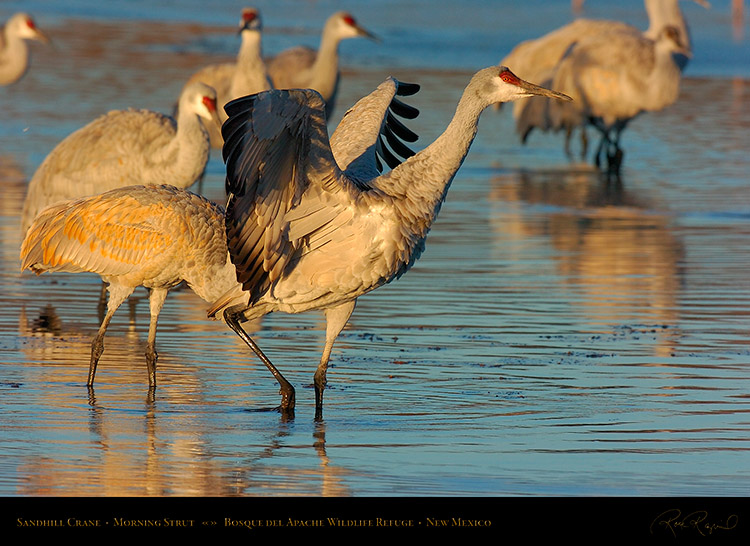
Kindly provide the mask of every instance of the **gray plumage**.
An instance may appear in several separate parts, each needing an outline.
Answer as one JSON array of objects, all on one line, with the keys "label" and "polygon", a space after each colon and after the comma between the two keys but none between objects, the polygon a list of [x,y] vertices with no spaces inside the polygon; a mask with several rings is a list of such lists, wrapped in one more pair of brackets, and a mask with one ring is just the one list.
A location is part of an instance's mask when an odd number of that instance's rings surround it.
[{"label": "gray plumage", "polygon": [[[222,124],[227,118],[222,106],[233,99],[267,90],[272,87],[262,56],[262,22],[259,10],[252,8],[243,8],[239,26],[239,32],[241,39],[241,45],[235,62],[214,64],[205,67],[198,71],[189,78],[186,86],[199,81],[213,87],[216,91],[219,108],[219,118]],[[223,141],[219,125],[212,125],[208,128],[212,147],[221,148]]]},{"label": "gray plumage", "polygon": [[[209,309],[209,316],[221,317],[255,351],[281,384],[282,411],[294,409],[294,390],[241,327],[241,322],[275,311],[295,313],[316,309],[325,310],[327,324],[325,349],[315,374],[316,416],[320,416],[328,362],[333,343],[351,315],[358,297],[403,275],[422,254],[427,233],[439,211],[449,187],[476,134],[480,114],[489,104],[537,94],[570,100],[564,96],[524,82],[504,67],[491,67],[478,72],[469,83],[445,132],[429,146],[413,156],[400,144],[384,145],[382,141],[414,140],[414,134],[405,130],[393,113],[412,118],[417,112],[399,101],[395,96],[417,91],[390,78],[348,111],[329,142],[326,126],[325,103],[319,93],[311,90],[275,90],[234,101],[226,106],[229,117],[222,130],[225,138],[224,155],[227,166],[227,194],[226,227],[229,252],[240,282]],[[380,174],[378,155],[393,169]],[[403,161],[391,152],[398,149],[409,157]],[[349,142],[333,153],[331,146]]]},{"label": "gray plumage", "polygon": [[349,13],[341,11],[335,13],[328,18],[323,29],[318,50],[303,46],[299,46],[288,49],[266,60],[266,67],[274,88],[281,89],[313,89],[319,92],[326,103],[326,112],[329,119],[334,108],[340,76],[338,50],[340,42],[345,39],[357,37],[367,37],[371,39],[377,39],[373,34],[359,25]]},{"label": "gray plumage", "polygon": [[[158,316],[169,289],[184,280],[204,301],[213,302],[238,285],[235,268],[229,259],[223,209],[188,191],[170,186],[139,186],[116,189],[89,197],[58,202],[42,210],[26,232],[21,251],[22,270],[28,269],[39,274],[46,272],[91,272],[101,276],[110,295],[100,328],[92,343],[88,385],[93,386],[97,365],[103,351],[103,340],[111,318],[119,307],[139,285],[150,289],[150,307],[151,317],[146,357],[150,386],[156,385],[156,360],[155,339]],[[338,151],[336,155],[342,165],[355,164],[357,155],[362,154],[361,121],[372,118],[370,112],[358,117],[357,112],[371,110],[364,99],[341,123],[335,134]],[[392,119],[382,125],[392,142],[394,138],[393,130],[412,142],[417,136]],[[377,138],[381,130],[381,123],[371,124],[372,140]],[[403,105],[406,113],[414,111]],[[369,103],[376,102],[374,93]],[[393,162],[392,153],[386,160]],[[402,89],[411,89],[402,83]]]},{"label": "gray plumage", "polygon": [[185,188],[190,186],[201,177],[209,158],[210,149],[207,132],[201,119],[217,124],[215,90],[201,83],[194,83],[185,89],[180,99],[180,107],[177,120],[154,111],[129,109],[109,112],[68,136],[53,149],[38,168],[30,181],[22,214],[22,230],[24,234],[34,217],[46,206],[58,201],[100,193],[115,188],[137,184],[168,184]]},{"label": "gray plumage", "polygon": [[[665,26],[670,25],[678,30],[683,47],[687,54],[675,53],[675,59],[682,70],[687,63],[691,50],[690,32],[679,5],[679,0],[644,0],[649,22],[648,28],[644,31],[626,23],[617,21],[580,18],[539,38],[525,41],[518,45],[502,60],[502,64],[511,67],[520,77],[552,86],[555,72],[559,64],[565,56],[570,54],[577,45],[595,36],[605,36],[613,34],[631,33],[654,40]],[[577,126],[562,126],[553,124],[548,114],[548,100],[541,98],[530,98],[517,101],[513,106],[513,114],[517,132],[524,144],[533,130],[550,131],[564,130],[566,134],[565,149],[570,156],[570,135]],[[584,137],[582,155],[586,154],[586,140],[583,126],[579,126]],[[614,55],[613,45],[605,46],[607,52]],[[700,4],[705,5],[704,0],[694,0]]]},{"label": "gray plumage", "polygon": [[31,16],[25,13],[16,13],[6,22],[0,35],[0,86],[9,85],[21,79],[28,69],[30,56],[27,40],[35,40],[45,43],[49,41],[45,34],[38,28]]},{"label": "gray plumage", "polygon": [[600,166],[602,154],[606,154],[608,172],[613,175],[619,172],[623,154],[619,142],[621,133],[630,121],[642,112],[662,110],[678,99],[681,73],[674,54],[690,55],[683,46],[678,29],[667,25],[655,41],[631,32],[615,32],[594,36],[580,42],[560,63],[552,80],[553,85],[573,97],[576,105],[548,104],[550,123],[556,127],[575,127],[590,123],[600,132],[602,138],[595,156],[596,164]]}]

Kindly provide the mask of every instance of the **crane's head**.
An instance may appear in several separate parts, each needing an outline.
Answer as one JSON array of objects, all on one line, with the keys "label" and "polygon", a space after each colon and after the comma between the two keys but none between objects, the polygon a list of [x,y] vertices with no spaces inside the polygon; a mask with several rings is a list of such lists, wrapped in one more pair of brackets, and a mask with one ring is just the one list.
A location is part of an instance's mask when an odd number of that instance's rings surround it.
[{"label": "crane's head", "polygon": [[179,103],[179,112],[184,111],[191,112],[204,119],[216,123],[218,127],[222,127],[218,116],[216,91],[212,87],[200,82],[195,82],[186,86],[181,95]]},{"label": "crane's head", "polygon": [[239,24],[239,28],[238,32],[241,33],[246,30],[251,31],[262,31],[262,22],[259,11],[254,8],[243,8],[241,18]]},{"label": "crane's head", "polygon": [[350,13],[341,11],[336,13],[330,17],[326,25],[327,29],[329,28],[340,40],[349,38],[364,37],[377,41],[379,41],[378,37],[358,24],[356,20]]},{"label": "crane's head", "polygon": [[484,83],[481,93],[485,95],[490,104],[507,102],[523,98],[535,96],[541,96],[566,101],[573,101],[570,97],[566,95],[523,80],[514,74],[507,66],[494,66],[481,71],[474,77],[479,79]]},{"label": "crane's head", "polygon": [[36,40],[48,44],[49,40],[47,37],[37,26],[33,18],[29,15],[25,13],[17,13],[10,18],[6,24],[10,32],[23,39]]}]

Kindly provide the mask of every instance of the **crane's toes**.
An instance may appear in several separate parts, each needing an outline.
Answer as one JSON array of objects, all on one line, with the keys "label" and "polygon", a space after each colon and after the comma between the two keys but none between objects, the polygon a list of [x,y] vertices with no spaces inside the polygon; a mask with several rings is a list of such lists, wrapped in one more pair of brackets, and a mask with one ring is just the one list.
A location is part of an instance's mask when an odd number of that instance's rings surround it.
[{"label": "crane's toes", "polygon": [[279,391],[282,397],[281,403],[279,407],[283,410],[293,410],[295,406],[295,389],[291,385],[281,386],[280,391]]}]

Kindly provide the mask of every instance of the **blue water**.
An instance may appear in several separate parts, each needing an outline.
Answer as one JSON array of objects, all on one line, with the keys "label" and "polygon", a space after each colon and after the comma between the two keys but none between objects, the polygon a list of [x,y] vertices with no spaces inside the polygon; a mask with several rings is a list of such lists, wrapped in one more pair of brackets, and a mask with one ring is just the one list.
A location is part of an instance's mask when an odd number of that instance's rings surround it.
[{"label": "blue water", "polygon": [[[184,80],[196,66],[234,55],[239,3],[114,1],[29,1],[0,3],[0,19],[21,8],[33,13],[54,40],[50,48],[33,45],[33,68],[17,86],[0,90],[0,179],[5,191],[0,217],[0,285],[6,304],[0,314],[0,412],[4,434],[0,450],[0,494],[7,496],[339,496],[746,495],[750,484],[750,430],[747,417],[750,386],[750,251],[750,156],[750,54],[747,20],[743,38],[732,29],[727,1],[715,1],[711,10],[683,1],[696,52],[687,70],[679,101],[667,110],[638,118],[623,137],[626,154],[622,188],[607,187],[590,167],[569,164],[556,135],[538,135],[521,147],[506,112],[485,112],[477,139],[429,236],[426,254],[404,278],[363,298],[334,351],[324,423],[312,422],[312,375],[322,347],[322,318],[317,314],[269,317],[256,327],[257,340],[298,389],[297,419],[284,423],[276,413],[248,411],[278,403],[277,386],[265,369],[225,326],[204,320],[205,305],[187,290],[172,293],[161,317],[158,337],[160,385],[154,399],[147,397],[143,357],[148,315],[145,301],[121,310],[111,325],[93,399],[84,388],[90,339],[97,328],[98,277],[83,275],[34,276],[18,273],[18,216],[29,176],[58,141],[105,110],[136,105],[168,112]],[[475,70],[496,63],[520,40],[538,36],[572,19],[569,2],[421,1],[347,1],[346,7],[383,41],[350,40],[341,45],[344,78],[333,125],[347,107],[390,74],[424,86],[411,102],[423,112],[413,124],[424,146],[444,129],[466,82]],[[341,2],[257,2],[265,21],[264,48],[269,54],[296,43],[316,44],[321,23]],[[646,27],[641,2],[591,1],[585,4],[585,16],[616,18]],[[204,193],[223,200],[223,166],[218,155],[210,160]]]}]

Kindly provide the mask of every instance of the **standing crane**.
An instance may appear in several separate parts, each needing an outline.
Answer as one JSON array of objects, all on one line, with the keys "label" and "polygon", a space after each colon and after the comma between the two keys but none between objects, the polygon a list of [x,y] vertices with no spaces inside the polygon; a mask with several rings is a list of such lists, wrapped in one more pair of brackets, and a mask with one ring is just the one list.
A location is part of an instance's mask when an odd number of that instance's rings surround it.
[{"label": "standing crane", "polygon": [[111,284],[107,314],[92,344],[88,384],[92,386],[106,328],[114,312],[137,285],[151,289],[151,319],[146,360],[151,387],[156,383],[155,331],[158,314],[168,289],[184,279],[204,300],[215,300],[208,311],[209,318],[223,319],[258,355],[280,384],[282,414],[294,415],[295,390],[241,326],[243,322],[275,311],[297,313],[318,309],[326,312],[326,344],[315,374],[316,419],[321,419],[327,368],[334,342],[351,315],[358,297],[403,275],[423,252],[426,235],[476,134],[480,113],[490,104],[538,94],[570,101],[566,96],[523,81],[506,68],[496,66],[479,71],[467,85],[448,129],[432,144],[416,154],[405,144],[417,138],[398,118],[413,118],[419,112],[396,98],[416,93],[419,87],[390,78],[348,111],[329,140],[323,98],[314,90],[273,90],[231,101],[226,107],[229,118],[223,127],[228,197],[226,213],[190,192],[169,187],[131,187],[48,207],[33,221],[21,249],[22,268],[41,271],[97,272]]},{"label": "standing crane", "polygon": [[[317,418],[321,418],[327,368],[333,344],[352,314],[357,298],[405,274],[422,253],[430,226],[436,218],[451,183],[475,137],[481,112],[489,105],[535,95],[571,100],[566,96],[523,81],[505,67],[495,66],[478,71],[471,79],[445,132],[426,148],[413,155],[396,144],[392,149],[407,159],[401,162],[386,149],[389,133],[403,134],[391,113],[415,114],[394,96],[416,92],[417,88],[389,79],[347,112],[342,119],[341,135],[329,140],[326,124],[325,100],[314,90],[274,90],[234,101],[225,106],[230,119],[223,126],[227,192],[226,230],[229,253],[239,282],[211,306],[208,316],[222,318],[258,356],[280,383],[281,412],[293,412],[296,391],[244,330],[241,323],[275,311],[297,313],[315,309],[324,310],[327,325],[324,351],[314,376]],[[332,150],[332,142],[340,139],[353,142],[339,157]],[[381,175],[376,158],[379,153],[392,168]]]},{"label": "standing crane", "polygon": [[38,274],[46,272],[89,272],[98,274],[108,286],[109,297],[107,310],[92,344],[87,386],[93,386],[97,365],[104,349],[104,336],[114,313],[138,286],[145,286],[149,291],[150,320],[146,353],[149,387],[155,387],[157,354],[155,347],[157,319],[169,290],[184,280],[204,301],[213,302],[236,283],[234,268],[229,260],[224,232],[224,214],[222,209],[200,196],[172,186],[154,185],[124,187],[81,199],[59,202],[44,209],[34,220],[27,232],[21,247],[22,270],[28,269]]},{"label": "standing crane", "polygon": [[[629,32],[651,39],[656,39],[663,28],[668,25],[678,29],[686,55],[679,54],[675,57],[681,69],[685,67],[692,51],[689,29],[679,5],[679,0],[644,0],[645,7],[649,22],[648,28],[644,31],[626,23],[619,21],[579,18],[539,38],[525,41],[519,44],[502,60],[502,64],[513,68],[520,77],[551,86],[554,74],[560,61],[579,43],[593,36]],[[535,129],[544,131],[565,129],[565,153],[570,156],[570,140],[575,126],[558,127],[551,123],[548,114],[548,100],[539,98],[530,98],[516,101],[513,106],[513,115],[517,131],[522,143],[526,142],[531,132]],[[584,126],[581,126],[582,149],[581,156],[585,157],[587,150],[587,140]],[[699,4],[708,8],[706,0],[693,0]]]},{"label": "standing crane", "polygon": [[49,40],[45,34],[40,30],[31,16],[25,13],[15,13],[5,24],[0,39],[0,86],[10,85],[21,79],[28,69],[30,54],[26,40],[35,40],[47,44]]},{"label": "standing crane", "polygon": [[691,55],[682,43],[680,31],[676,27],[666,26],[655,41],[631,32],[615,32],[594,36],[582,41],[560,62],[553,79],[553,85],[573,97],[575,102],[565,106],[549,103],[549,114],[552,125],[560,127],[575,127],[590,123],[600,132],[601,138],[595,157],[596,166],[601,166],[602,155],[606,154],[608,175],[618,175],[624,154],[619,143],[621,133],[630,121],[642,112],[660,110],[674,103],[678,97],[681,78],[681,71],[674,55]]},{"label": "standing crane", "polygon": [[[27,231],[21,249],[22,270],[28,269],[38,274],[46,272],[88,272],[100,275],[110,296],[98,332],[92,341],[87,386],[93,387],[97,365],[103,353],[105,333],[115,312],[137,287],[143,286],[150,290],[150,321],[146,357],[149,385],[155,389],[157,355],[155,341],[158,317],[169,289],[184,281],[205,301],[212,303],[237,284],[235,266],[230,262],[226,240],[224,210],[187,190],[165,185],[140,185],[114,189],[100,194],[55,203],[44,209],[33,221]],[[359,170],[357,158],[364,151],[362,139],[387,139],[393,149],[405,157],[414,154],[400,140],[414,142],[418,137],[388,112],[384,120],[375,120],[363,128],[362,114],[347,115],[332,136],[333,150],[339,164],[355,172]],[[401,160],[379,141],[376,154],[393,167]],[[418,112],[394,99],[392,108],[405,117],[414,117]],[[400,83],[402,93],[410,87]],[[383,113],[376,108],[374,114],[383,117]],[[364,100],[357,111],[363,111]],[[369,128],[371,135],[362,131]]]},{"label": "standing crane", "polygon": [[[195,82],[202,82],[214,88],[217,95],[217,103],[219,107],[219,118],[222,123],[227,119],[222,106],[233,99],[267,90],[272,87],[262,56],[262,23],[260,12],[254,8],[243,8],[241,15],[238,32],[241,38],[241,45],[235,62],[214,64],[206,66],[195,73],[188,79],[187,86]],[[212,148],[221,148],[223,141],[219,125],[210,125],[209,130]]]},{"label": "standing crane", "polygon": [[346,12],[341,11],[335,13],[328,18],[323,29],[318,50],[303,46],[299,46],[288,49],[266,60],[266,66],[273,85],[276,89],[313,89],[319,92],[326,102],[326,115],[330,118],[334,107],[340,76],[338,57],[338,49],[341,41],[349,38],[366,37],[377,41],[376,36],[358,24],[352,15]]},{"label": "standing crane", "polygon": [[138,184],[169,184],[187,188],[200,178],[208,161],[210,150],[207,132],[203,121],[218,124],[215,90],[199,82],[186,87],[180,98],[179,113],[177,119],[152,111],[134,109],[110,111],[66,137],[47,156],[38,168],[29,183],[22,214],[22,232],[25,233],[35,216],[46,206],[58,201],[100,193],[114,188]]}]

